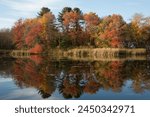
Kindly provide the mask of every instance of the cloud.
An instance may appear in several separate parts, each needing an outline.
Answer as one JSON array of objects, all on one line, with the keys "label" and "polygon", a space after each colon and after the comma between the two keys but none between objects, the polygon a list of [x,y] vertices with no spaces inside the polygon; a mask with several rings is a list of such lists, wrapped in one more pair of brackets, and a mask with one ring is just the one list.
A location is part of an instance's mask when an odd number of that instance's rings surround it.
[{"label": "cloud", "polygon": [[61,0],[39,0],[35,2],[36,1],[30,0],[20,0],[22,1],[14,0],[6,0],[8,1],[4,0],[1,0],[0,4],[9,8],[13,10],[22,11],[31,12],[39,10],[41,7],[50,5],[51,6],[56,3],[63,1]]},{"label": "cloud", "polygon": [[3,22],[1,23],[0,24],[0,28],[7,27],[11,27],[15,21],[16,21],[20,18],[31,18],[36,16],[38,11],[43,7],[46,6],[44,7],[49,7],[51,9],[58,9],[58,7],[56,7],[58,4],[59,3],[63,1],[64,0],[37,0],[39,1],[31,0],[1,0],[0,5],[1,9],[0,7],[0,22]]},{"label": "cloud", "polygon": [[16,19],[8,18],[0,18],[0,23],[1,21],[0,25],[0,29],[6,27],[4,28],[8,27],[7,28],[13,25],[16,21]]}]

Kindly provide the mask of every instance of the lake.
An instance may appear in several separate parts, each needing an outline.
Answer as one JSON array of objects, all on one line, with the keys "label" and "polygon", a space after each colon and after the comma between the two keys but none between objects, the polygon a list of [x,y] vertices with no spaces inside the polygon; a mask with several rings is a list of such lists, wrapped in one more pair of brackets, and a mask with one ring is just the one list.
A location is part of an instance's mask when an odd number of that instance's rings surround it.
[{"label": "lake", "polygon": [[0,58],[0,100],[37,100],[41,99],[58,100],[64,100],[68,99],[75,100],[127,100],[145,100],[150,99],[150,61],[145,59],[116,59],[110,60],[112,59],[106,60],[74,60],[65,58],[61,59],[52,59],[48,57],[44,56],[38,56],[35,55],[24,58],[16,58],[4,57]]}]

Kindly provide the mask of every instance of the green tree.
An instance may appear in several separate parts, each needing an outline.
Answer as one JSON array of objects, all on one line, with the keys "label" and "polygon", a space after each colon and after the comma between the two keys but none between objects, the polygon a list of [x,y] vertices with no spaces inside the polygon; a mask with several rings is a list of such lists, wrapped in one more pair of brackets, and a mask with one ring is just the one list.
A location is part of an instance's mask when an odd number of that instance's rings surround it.
[{"label": "green tree", "polygon": [[72,10],[72,8],[70,7],[64,7],[61,12],[59,12],[58,18],[59,26],[60,30],[64,32],[65,31],[66,31],[64,26],[63,23],[64,20],[63,15],[67,12],[71,12]]},{"label": "green tree", "polygon": [[40,12],[38,14],[39,17],[41,17],[45,14],[50,12],[51,10],[50,9],[46,7],[42,7]]}]

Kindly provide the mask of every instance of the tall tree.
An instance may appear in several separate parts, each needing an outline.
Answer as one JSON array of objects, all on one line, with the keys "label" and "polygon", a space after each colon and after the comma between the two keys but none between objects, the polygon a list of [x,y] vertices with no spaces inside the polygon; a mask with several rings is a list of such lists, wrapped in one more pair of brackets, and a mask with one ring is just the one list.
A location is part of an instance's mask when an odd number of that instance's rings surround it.
[{"label": "tall tree", "polygon": [[90,45],[93,45],[94,44],[94,40],[97,36],[98,30],[98,26],[100,22],[100,19],[97,14],[96,16],[96,13],[93,13],[92,12],[84,14],[85,27],[85,31],[88,32],[86,33],[90,35],[89,39],[90,37]]},{"label": "tall tree", "polygon": [[82,12],[79,8],[75,8],[75,9],[69,12],[66,12],[63,16],[63,25],[65,28],[66,32],[70,35],[72,40],[72,44],[76,46],[79,45],[78,39],[82,31],[82,26],[83,16]]},{"label": "tall tree", "polygon": [[41,24],[43,28],[42,29],[42,38],[45,39],[45,43],[46,41],[45,46],[48,50],[49,49],[51,44],[55,41],[53,40],[57,40],[58,36],[58,32],[56,27],[55,24],[55,17],[52,12],[50,12],[45,14],[40,18],[38,19]]},{"label": "tall tree", "polygon": [[23,47],[23,43],[24,31],[25,27],[24,22],[22,19],[19,19],[12,28],[13,37],[13,41],[14,45],[18,48],[16,49],[21,49]]},{"label": "tall tree", "polygon": [[50,10],[50,9],[46,7],[42,7],[40,12],[37,14],[41,17],[45,14],[51,11]]},{"label": "tall tree", "polygon": [[60,24],[59,23],[60,27],[59,27],[61,31],[65,32],[67,30],[64,26],[63,23],[64,19],[63,16],[66,12],[71,12],[72,10],[72,8],[70,7],[64,7],[60,13],[59,11],[58,20]]}]

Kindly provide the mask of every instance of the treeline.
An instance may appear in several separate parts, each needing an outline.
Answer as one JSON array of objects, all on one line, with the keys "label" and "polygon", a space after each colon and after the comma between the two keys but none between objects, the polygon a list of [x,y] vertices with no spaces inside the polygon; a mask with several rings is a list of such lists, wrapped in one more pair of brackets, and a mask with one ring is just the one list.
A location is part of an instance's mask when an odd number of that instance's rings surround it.
[{"label": "treeline", "polygon": [[52,48],[64,48],[62,49],[73,48],[82,46],[105,48],[103,47],[110,48],[149,48],[150,42],[150,17],[144,17],[140,14],[135,14],[130,23],[125,22],[122,16],[117,14],[110,15],[105,17],[100,17],[95,13],[92,12],[88,13],[84,13],[78,8],[73,8],[67,7],[63,8],[59,14],[57,19],[49,8],[43,7],[36,18],[28,19],[19,19],[12,28],[13,43],[17,49],[25,49],[31,52],[37,53],[45,51],[45,52]]},{"label": "treeline", "polygon": [[2,49],[9,50],[14,48],[13,43],[11,30],[9,29],[1,29],[0,32],[0,49]]}]

